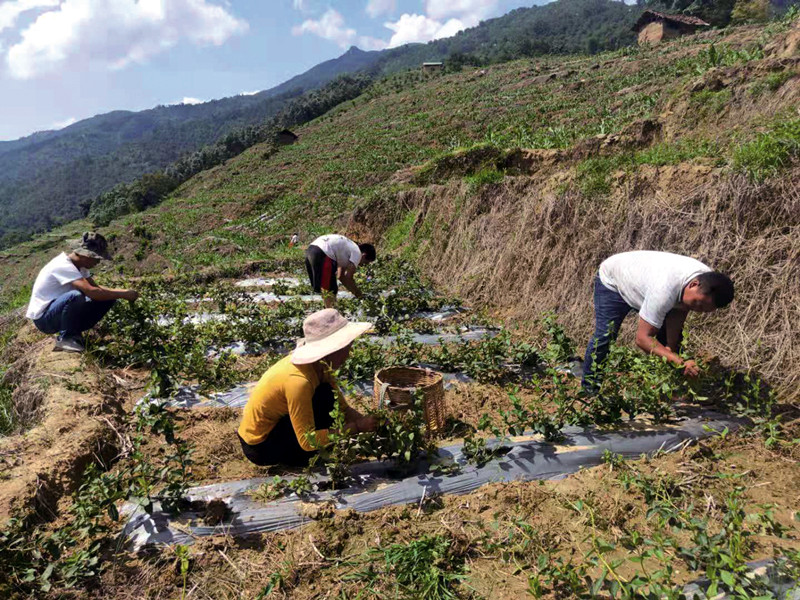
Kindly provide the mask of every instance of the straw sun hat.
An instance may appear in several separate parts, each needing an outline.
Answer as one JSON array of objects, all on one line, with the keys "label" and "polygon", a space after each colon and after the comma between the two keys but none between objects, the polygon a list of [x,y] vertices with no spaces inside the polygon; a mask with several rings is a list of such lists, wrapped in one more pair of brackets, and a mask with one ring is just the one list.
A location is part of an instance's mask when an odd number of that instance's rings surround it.
[{"label": "straw sun hat", "polygon": [[331,307],[311,314],[305,320],[303,324],[304,339],[300,340],[297,347],[292,353],[291,362],[296,365],[308,364],[313,363],[326,357],[333,353],[346,347],[361,335],[372,328],[372,324],[365,322],[350,322],[336,310]]}]

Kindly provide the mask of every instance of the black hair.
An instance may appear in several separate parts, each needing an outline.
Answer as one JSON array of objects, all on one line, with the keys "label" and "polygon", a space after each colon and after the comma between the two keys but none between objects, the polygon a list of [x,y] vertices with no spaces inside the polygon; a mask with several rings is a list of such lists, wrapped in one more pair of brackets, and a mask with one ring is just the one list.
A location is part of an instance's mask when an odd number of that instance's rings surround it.
[{"label": "black hair", "polygon": [[367,243],[359,243],[358,246],[362,254],[363,258],[368,262],[372,262],[376,260],[376,250],[374,245]]},{"label": "black hair", "polygon": [[716,271],[699,274],[697,278],[701,292],[706,295],[711,296],[717,308],[723,308],[730,304],[734,298],[734,285],[731,279],[725,274]]}]

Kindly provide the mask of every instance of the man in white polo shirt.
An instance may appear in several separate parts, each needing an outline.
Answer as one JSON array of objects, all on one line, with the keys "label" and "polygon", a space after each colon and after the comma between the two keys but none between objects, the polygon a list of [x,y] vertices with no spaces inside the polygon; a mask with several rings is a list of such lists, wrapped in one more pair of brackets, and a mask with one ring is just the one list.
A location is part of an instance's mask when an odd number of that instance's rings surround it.
[{"label": "man in white polo shirt", "polygon": [[700,373],[694,360],[684,360],[679,356],[683,327],[689,311],[709,313],[729,305],[735,295],[733,283],[727,275],[715,271],[696,259],[666,252],[646,251],[633,251],[613,255],[601,264],[594,284],[595,330],[586,351],[584,365],[583,389],[592,394],[599,390],[600,382],[593,368],[605,360],[611,342],[616,339],[621,323],[631,310],[638,310],[639,318],[636,336],[636,345],[647,353],[662,357],[683,368],[685,375],[693,377]]},{"label": "man in white polo shirt", "polygon": [[365,243],[357,244],[343,235],[330,234],[321,236],[314,240],[305,252],[305,263],[311,284],[315,292],[322,293],[326,309],[334,306],[338,289],[337,278],[351,292],[358,298],[363,296],[353,278],[357,268],[375,261],[376,251],[372,244]]},{"label": "man in white polo shirt", "polygon": [[83,234],[82,238],[70,254],[62,253],[50,261],[39,273],[35,281],[26,315],[41,332],[49,334],[59,333],[53,350],[82,352],[84,348],[81,333],[97,325],[118,299],[137,300],[137,291],[105,288],[96,284],[89,271],[102,260],[110,260],[105,238],[98,233],[88,232]]}]

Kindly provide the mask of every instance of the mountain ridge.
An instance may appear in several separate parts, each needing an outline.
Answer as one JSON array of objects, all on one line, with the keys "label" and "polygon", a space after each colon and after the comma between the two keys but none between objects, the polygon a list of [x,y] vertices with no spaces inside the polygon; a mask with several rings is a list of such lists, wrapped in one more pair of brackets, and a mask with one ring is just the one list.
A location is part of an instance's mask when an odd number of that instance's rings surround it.
[{"label": "mountain ridge", "polygon": [[[0,142],[0,248],[27,239],[32,232],[43,231],[81,216],[81,207],[118,184],[130,182],[147,173],[154,172],[240,128],[262,123],[279,112],[286,102],[323,85],[344,74],[366,71],[374,75],[386,75],[414,67],[426,60],[440,60],[451,56],[454,69],[462,64],[484,64],[539,54],[611,49],[634,42],[629,26],[638,9],[610,0],[558,0],[547,5],[518,9],[442,40],[379,51],[363,51],[354,46],[338,57],[324,62],[272,88],[247,96],[235,96],[193,105],[158,106],[144,111],[113,111],[85,119],[60,130],[39,132],[18,140]],[[585,19],[565,18],[577,14],[587,15]]]}]

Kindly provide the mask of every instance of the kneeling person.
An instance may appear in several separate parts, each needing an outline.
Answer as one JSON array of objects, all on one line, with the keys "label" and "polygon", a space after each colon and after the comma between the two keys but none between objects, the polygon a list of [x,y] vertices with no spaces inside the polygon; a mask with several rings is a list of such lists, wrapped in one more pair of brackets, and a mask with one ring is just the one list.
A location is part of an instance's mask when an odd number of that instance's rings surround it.
[{"label": "kneeling person", "polygon": [[602,263],[594,283],[595,331],[585,352],[583,386],[588,393],[596,392],[600,385],[594,366],[604,361],[626,315],[632,310],[638,311],[639,319],[636,336],[636,345],[647,353],[654,354],[682,367],[687,376],[695,376],[700,372],[694,360],[684,360],[679,355],[682,339],[682,330],[689,311],[709,313],[728,305],[734,298],[734,286],[729,277],[692,258],[666,252],[646,251],[632,251],[611,256]]},{"label": "kneeling person", "polygon": [[62,253],[50,261],[39,273],[35,281],[26,315],[41,332],[49,334],[58,333],[54,350],[82,352],[84,348],[81,334],[96,325],[112,307],[117,299],[137,300],[139,294],[134,290],[111,289],[98,286],[88,271],[102,260],[110,260],[105,238],[98,233],[87,232],[70,254]]},{"label": "kneeling person", "polygon": [[333,234],[321,236],[314,240],[305,252],[305,264],[314,293],[322,293],[326,308],[331,308],[334,304],[338,290],[337,277],[344,286],[358,298],[363,296],[353,278],[357,268],[375,261],[376,255],[375,246],[365,243],[357,244],[345,236]]},{"label": "kneeling person", "polygon": [[362,415],[347,405],[342,396],[332,372],[341,367],[347,359],[353,341],[371,328],[371,323],[350,323],[336,309],[324,309],[310,315],[303,323],[304,338],[293,352],[271,367],[262,377],[254,389],[245,407],[238,434],[244,454],[252,463],[262,466],[280,464],[292,466],[305,466],[316,451],[305,434],[314,431],[317,444],[326,445],[332,421],[331,413],[337,401],[344,410],[348,432],[353,433],[373,431],[377,425],[374,418]]}]

